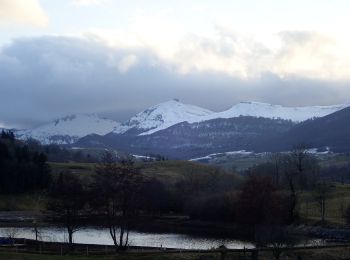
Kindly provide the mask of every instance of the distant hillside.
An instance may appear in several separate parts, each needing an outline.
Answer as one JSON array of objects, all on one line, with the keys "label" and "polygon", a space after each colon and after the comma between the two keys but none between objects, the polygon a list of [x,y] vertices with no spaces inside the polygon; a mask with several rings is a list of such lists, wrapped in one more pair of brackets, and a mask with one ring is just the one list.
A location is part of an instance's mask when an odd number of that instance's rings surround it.
[{"label": "distant hillside", "polygon": [[288,130],[295,124],[291,121],[277,119],[259,118],[247,116],[240,116],[240,117],[225,119],[216,119],[195,123],[182,122],[163,130],[147,135],[137,135],[127,132],[124,134],[110,134],[103,136],[93,135],[82,138],[76,143],[77,146],[86,147],[98,146],[101,147],[107,147],[135,154],[161,154],[170,158],[183,159],[189,159],[206,155],[210,153],[243,150],[256,150],[256,145],[261,139],[275,136]]},{"label": "distant hillside", "polygon": [[308,120],[298,124],[285,133],[273,139],[270,139],[264,143],[275,150],[288,150],[294,145],[303,143],[312,148],[329,149],[335,152],[350,152],[350,107],[344,109],[324,117]]}]

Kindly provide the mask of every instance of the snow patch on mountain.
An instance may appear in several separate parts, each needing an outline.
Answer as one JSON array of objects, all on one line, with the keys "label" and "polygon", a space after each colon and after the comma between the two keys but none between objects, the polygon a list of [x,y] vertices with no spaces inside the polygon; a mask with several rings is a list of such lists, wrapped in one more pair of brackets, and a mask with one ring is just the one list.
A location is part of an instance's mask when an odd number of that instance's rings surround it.
[{"label": "snow patch on mountain", "polygon": [[193,123],[201,121],[201,118],[214,114],[212,111],[192,105],[184,104],[176,100],[171,100],[151,107],[139,113],[123,124],[119,127],[114,130],[114,133],[119,134],[124,133],[131,129],[135,129],[143,131],[140,135],[148,135],[167,128],[178,123],[185,122]]},{"label": "snow patch on mountain", "polygon": [[279,105],[274,105],[266,103],[254,102],[242,102],[225,111],[216,113],[207,117],[206,120],[220,118],[230,118],[242,116],[265,117],[263,118],[279,119],[290,120],[296,122],[300,122],[316,117],[322,117],[330,114],[345,108],[349,106],[350,104],[344,104],[328,106],[316,106],[294,107],[286,107]]},{"label": "snow patch on mountain", "polygon": [[52,122],[38,127],[33,129],[23,130],[16,132],[16,136],[20,139],[25,140],[31,138],[35,139],[39,141],[43,144],[49,144],[53,143],[60,144],[71,144],[75,142],[80,138],[91,134],[95,134],[104,135],[111,132],[116,127],[120,124],[115,121],[109,119],[101,118],[94,114],[78,114],[68,116],[55,120]]},{"label": "snow patch on mountain", "polygon": [[131,129],[136,129],[140,135],[148,135],[167,128],[182,122],[194,123],[221,118],[225,119],[243,116],[263,117],[265,118],[291,120],[291,121],[298,122],[317,117],[322,117],[340,110],[350,105],[350,104],[344,104],[329,106],[288,107],[257,102],[242,102],[237,104],[225,111],[219,112],[215,112],[196,106],[181,103],[177,100],[173,100],[156,105],[147,109],[131,118],[131,119],[114,129],[113,133],[118,134],[122,134]]}]

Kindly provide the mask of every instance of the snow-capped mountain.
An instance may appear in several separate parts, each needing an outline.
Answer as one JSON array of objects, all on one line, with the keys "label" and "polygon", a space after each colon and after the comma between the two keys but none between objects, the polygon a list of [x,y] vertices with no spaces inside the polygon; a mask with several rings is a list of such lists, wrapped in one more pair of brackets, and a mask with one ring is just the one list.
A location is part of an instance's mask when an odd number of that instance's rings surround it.
[{"label": "snow-capped mountain", "polygon": [[101,118],[94,114],[77,114],[64,117],[53,121],[53,122],[40,126],[36,128],[25,130],[21,130],[16,132],[16,136],[20,139],[24,140],[30,138],[35,139],[39,141],[43,144],[49,144],[53,143],[58,144],[71,144],[75,142],[80,138],[86,136],[90,134],[95,134],[104,135],[112,131],[119,123],[115,121],[108,119]]},{"label": "snow-capped mountain", "polygon": [[215,114],[215,113],[207,109],[206,109],[192,105],[184,104],[176,100],[171,100],[151,107],[139,113],[113,131],[116,134],[120,134],[132,129],[136,130],[140,135],[148,135],[167,128],[176,124],[183,122],[187,122],[191,123],[196,122],[203,121],[205,117]]},{"label": "snow-capped mountain", "polygon": [[[109,119],[102,119],[95,115],[80,114],[64,117],[42,126],[32,129],[17,131],[16,136],[21,139],[35,138],[44,144],[71,144],[75,143],[80,139],[88,135],[95,134],[102,136],[109,134],[112,136],[120,136],[119,142],[123,142],[128,139],[125,134],[133,138],[137,136],[142,137],[157,133],[161,134],[162,130],[168,129],[175,126],[173,130],[166,132],[172,136],[184,130],[184,128],[180,123],[192,124],[192,128],[201,127],[201,132],[208,132],[205,127],[210,128],[211,136],[216,131],[221,132],[225,124],[232,127],[223,131],[227,134],[236,131],[237,122],[231,119],[237,119],[241,116],[248,116],[259,118],[290,120],[295,124],[313,118],[326,116],[349,106],[349,104],[345,104],[329,106],[287,107],[255,102],[242,102],[235,105],[226,111],[218,112],[214,112],[207,109],[192,105],[182,103],[177,100],[171,100],[151,107],[137,114],[127,121],[121,124]],[[191,130],[191,138],[194,138],[201,133],[195,130]],[[246,120],[244,124],[255,124]],[[216,123],[211,122],[213,119]]]},{"label": "snow-capped mountain", "polygon": [[266,103],[254,102],[242,102],[235,105],[231,108],[225,111],[213,114],[205,119],[226,118],[232,118],[240,116],[248,116],[261,117],[275,119],[279,119],[290,120],[294,122],[300,122],[316,117],[322,117],[330,114],[350,106],[350,104],[344,104],[328,106],[316,106],[294,107],[286,107],[279,105],[274,105]]},{"label": "snow-capped mountain", "polygon": [[126,122],[114,129],[113,134],[122,134],[132,129],[139,135],[148,135],[167,128],[182,122],[197,123],[218,118],[227,119],[242,116],[249,116],[276,119],[290,120],[294,122],[301,122],[312,118],[325,116],[349,106],[350,104],[344,104],[329,106],[287,107],[265,103],[255,102],[242,102],[237,104],[225,111],[219,112],[215,112],[196,106],[181,103],[177,100],[172,100],[158,104],[143,111],[136,115]]}]

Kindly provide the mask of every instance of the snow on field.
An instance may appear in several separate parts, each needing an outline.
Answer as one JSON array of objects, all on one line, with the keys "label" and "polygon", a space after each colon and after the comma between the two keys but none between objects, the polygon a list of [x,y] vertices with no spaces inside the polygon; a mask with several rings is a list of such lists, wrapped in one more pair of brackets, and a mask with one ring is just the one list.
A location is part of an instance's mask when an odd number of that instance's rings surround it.
[{"label": "snow on field", "polygon": [[249,155],[253,154],[253,152],[242,150],[238,150],[240,151],[235,151],[219,153],[214,153],[207,155],[203,157],[194,158],[189,160],[190,161],[200,161],[214,159],[212,158],[228,155]]}]

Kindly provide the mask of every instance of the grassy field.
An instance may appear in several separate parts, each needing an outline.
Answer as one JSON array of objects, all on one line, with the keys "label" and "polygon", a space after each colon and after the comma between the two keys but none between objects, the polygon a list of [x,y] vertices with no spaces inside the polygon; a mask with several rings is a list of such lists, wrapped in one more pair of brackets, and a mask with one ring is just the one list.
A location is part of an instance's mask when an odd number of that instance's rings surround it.
[{"label": "grassy field", "polygon": [[[344,217],[345,210],[350,206],[350,185],[348,184],[342,185],[338,184],[331,185],[329,193],[327,194],[326,205],[325,221],[332,225],[335,225],[340,227],[346,224]],[[320,209],[319,205],[315,199],[315,194],[311,192],[300,193],[299,199],[300,198],[298,207],[299,207],[300,216],[305,219],[311,222],[316,222],[321,220]]]},{"label": "grassy field", "polygon": [[[212,158],[209,163],[216,166],[226,169],[230,171],[232,170],[243,171],[249,168],[262,163],[270,161],[269,154],[265,154],[261,154],[229,155],[224,155]],[[347,165],[350,161],[350,154],[316,154],[315,156],[318,160],[321,167],[328,167],[332,165],[335,166],[342,166]]]},{"label": "grassy field", "polygon": [[71,162],[67,163],[49,163],[53,175],[59,174],[61,172],[69,171],[80,175],[83,176],[90,176],[94,173],[95,163],[82,163]]},{"label": "grassy field", "polygon": [[44,209],[46,204],[46,195],[37,193],[39,194],[33,193],[35,194],[23,194],[9,195],[5,195],[1,194],[0,197],[0,211],[38,211],[38,212]]},{"label": "grassy field", "polygon": [[338,166],[342,166],[347,165],[350,161],[350,155],[348,154],[331,154],[327,155],[323,155],[317,156],[317,158],[319,161],[321,167]]},{"label": "grassy field", "polygon": [[162,161],[158,162],[153,162],[140,165],[142,173],[146,176],[150,177],[154,177],[168,183],[173,184],[177,181],[187,176],[191,175],[195,175],[200,178],[205,178],[211,175],[216,174],[222,174],[226,176],[232,176],[231,181],[239,183],[241,181],[241,177],[233,173],[225,171],[216,167],[208,165],[193,162],[183,161]]},{"label": "grassy field", "polygon": [[[218,172],[236,177],[238,182],[240,180],[239,176],[229,172],[220,169],[214,166],[192,162],[184,161],[155,161],[157,162],[137,163],[136,165],[145,176],[149,177],[153,177],[161,180],[168,183],[172,184],[190,174],[195,174],[201,176],[205,176],[210,174],[214,174]],[[54,175],[60,172],[65,171],[70,171],[78,174],[83,177],[90,177],[94,172],[95,163],[71,163],[50,163],[51,168]]]}]

